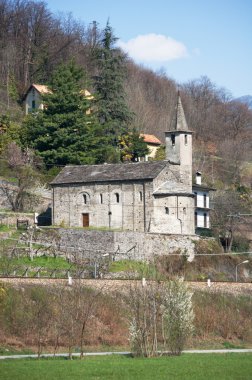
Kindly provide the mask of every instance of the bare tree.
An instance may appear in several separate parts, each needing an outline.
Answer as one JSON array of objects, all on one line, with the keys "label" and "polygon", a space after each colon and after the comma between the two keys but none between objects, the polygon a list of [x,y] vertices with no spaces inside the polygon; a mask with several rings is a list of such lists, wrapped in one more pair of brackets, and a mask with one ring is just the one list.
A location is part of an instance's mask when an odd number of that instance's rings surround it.
[{"label": "bare tree", "polygon": [[6,158],[9,166],[12,170],[17,182],[13,184],[6,182],[2,182],[0,186],[1,191],[7,199],[13,211],[22,211],[26,208],[32,208],[39,200],[39,189],[43,188],[40,182],[40,177],[36,169],[36,160],[35,156],[32,151],[28,150],[22,151],[20,147],[16,143],[12,142],[8,146],[5,153]]},{"label": "bare tree", "polygon": [[226,252],[230,252],[232,248],[232,244],[235,236],[240,233],[240,227],[244,221],[242,215],[240,218],[239,214],[250,212],[251,206],[250,196],[246,196],[240,192],[232,190],[224,191],[218,191],[214,196],[213,202],[214,206],[212,217],[212,226],[214,230],[216,235],[219,237]]}]

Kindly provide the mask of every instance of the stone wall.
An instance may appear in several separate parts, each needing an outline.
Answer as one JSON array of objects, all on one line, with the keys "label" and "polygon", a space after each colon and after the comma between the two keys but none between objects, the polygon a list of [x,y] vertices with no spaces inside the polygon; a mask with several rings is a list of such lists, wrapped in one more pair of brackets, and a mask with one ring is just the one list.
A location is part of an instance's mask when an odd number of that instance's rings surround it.
[{"label": "stone wall", "polygon": [[0,224],[10,226],[17,226],[17,221],[24,222],[24,221],[28,221],[28,225],[33,225],[34,223],[34,213],[30,213],[8,212],[0,212]]},{"label": "stone wall", "polygon": [[[194,241],[199,238],[196,236],[155,234],[151,233],[133,232],[129,231],[125,232],[107,231],[89,230],[77,229],[59,228],[57,230],[60,236],[60,242],[59,249],[67,256],[73,255],[80,258],[92,258],[98,256],[110,254],[116,260],[124,259],[128,258],[136,260],[151,260],[154,256],[167,255],[180,252],[188,255],[191,260],[194,255]],[[41,239],[46,239],[46,243],[50,243],[45,233],[43,238],[41,235]]]}]

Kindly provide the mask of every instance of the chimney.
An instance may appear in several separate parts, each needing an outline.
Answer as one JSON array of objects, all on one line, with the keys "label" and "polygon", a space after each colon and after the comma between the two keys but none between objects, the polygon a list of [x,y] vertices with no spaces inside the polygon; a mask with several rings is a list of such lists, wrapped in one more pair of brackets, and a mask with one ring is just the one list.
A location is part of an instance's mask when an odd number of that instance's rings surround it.
[{"label": "chimney", "polygon": [[196,183],[197,185],[201,185],[201,172],[197,171],[196,174]]}]

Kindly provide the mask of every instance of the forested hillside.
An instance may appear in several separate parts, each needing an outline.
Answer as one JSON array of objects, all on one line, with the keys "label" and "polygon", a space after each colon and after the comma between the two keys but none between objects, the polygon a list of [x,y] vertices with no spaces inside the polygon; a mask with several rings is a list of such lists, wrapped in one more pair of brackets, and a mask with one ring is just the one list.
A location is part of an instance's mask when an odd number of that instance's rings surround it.
[{"label": "forested hillside", "polygon": [[[23,0],[0,0],[0,147],[2,158],[9,157],[8,148],[10,143],[16,143],[19,148],[19,166],[32,164],[24,153],[25,149],[34,151],[40,160],[32,160],[33,169],[41,171],[45,163],[47,171],[55,165],[63,165],[69,163],[88,163],[117,162],[129,156],[133,161],[139,153],[145,149],[135,137],[142,133],[154,134],[163,141],[165,131],[171,128],[177,96],[179,88],[189,128],[194,131],[194,170],[202,170],[204,182],[226,192],[217,194],[221,204],[233,204],[232,208],[224,211],[231,213],[246,211],[251,209],[252,145],[252,112],[248,105],[232,99],[227,90],[220,88],[207,77],[202,77],[183,84],[178,84],[161,71],[157,73],[137,65],[116,47],[116,36],[111,25],[101,26],[94,21],[90,26],[75,20],[70,15],[56,16],[50,12],[46,2]],[[26,92],[31,83],[45,84],[54,88],[55,94],[75,93],[75,106],[71,110],[72,114],[67,130],[61,127],[61,136],[56,145],[48,146],[48,141],[56,141],[60,125],[65,125],[63,113],[69,117],[67,102],[63,101],[64,109],[60,114],[61,122],[49,106],[36,120],[33,116],[25,117],[22,103]],[[95,101],[91,104],[76,93],[77,89],[86,88],[94,95]],[[49,123],[53,123],[55,130],[47,141],[44,129]],[[79,109],[85,110],[82,122],[76,127],[74,120],[80,120]],[[124,134],[134,136],[125,149]],[[73,147],[70,155],[63,150],[64,145]],[[89,117],[86,112],[90,106],[93,112]],[[48,106],[54,100],[50,97],[46,99]],[[17,164],[7,160],[8,165],[13,167]],[[80,142],[85,140],[84,154]],[[67,91],[65,78],[69,78]],[[80,133],[79,125],[83,126]]]}]

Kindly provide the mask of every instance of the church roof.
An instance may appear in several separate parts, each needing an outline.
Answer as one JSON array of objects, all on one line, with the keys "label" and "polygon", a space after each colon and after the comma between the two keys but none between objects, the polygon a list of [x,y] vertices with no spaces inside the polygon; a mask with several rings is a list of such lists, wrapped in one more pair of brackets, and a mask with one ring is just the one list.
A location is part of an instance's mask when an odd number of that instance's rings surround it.
[{"label": "church roof", "polygon": [[190,190],[190,192],[188,192],[188,185],[180,181],[179,181],[170,180],[163,183],[162,184],[159,188],[155,190],[154,195],[172,195],[176,194],[181,195],[186,195],[193,196],[193,194]]},{"label": "church roof", "polygon": [[84,183],[105,182],[118,181],[141,180],[151,180],[155,178],[167,164],[169,161],[155,161],[151,162],[128,163],[120,164],[113,164],[91,165],[67,166],[61,171],[51,183],[51,185],[69,184]]}]

